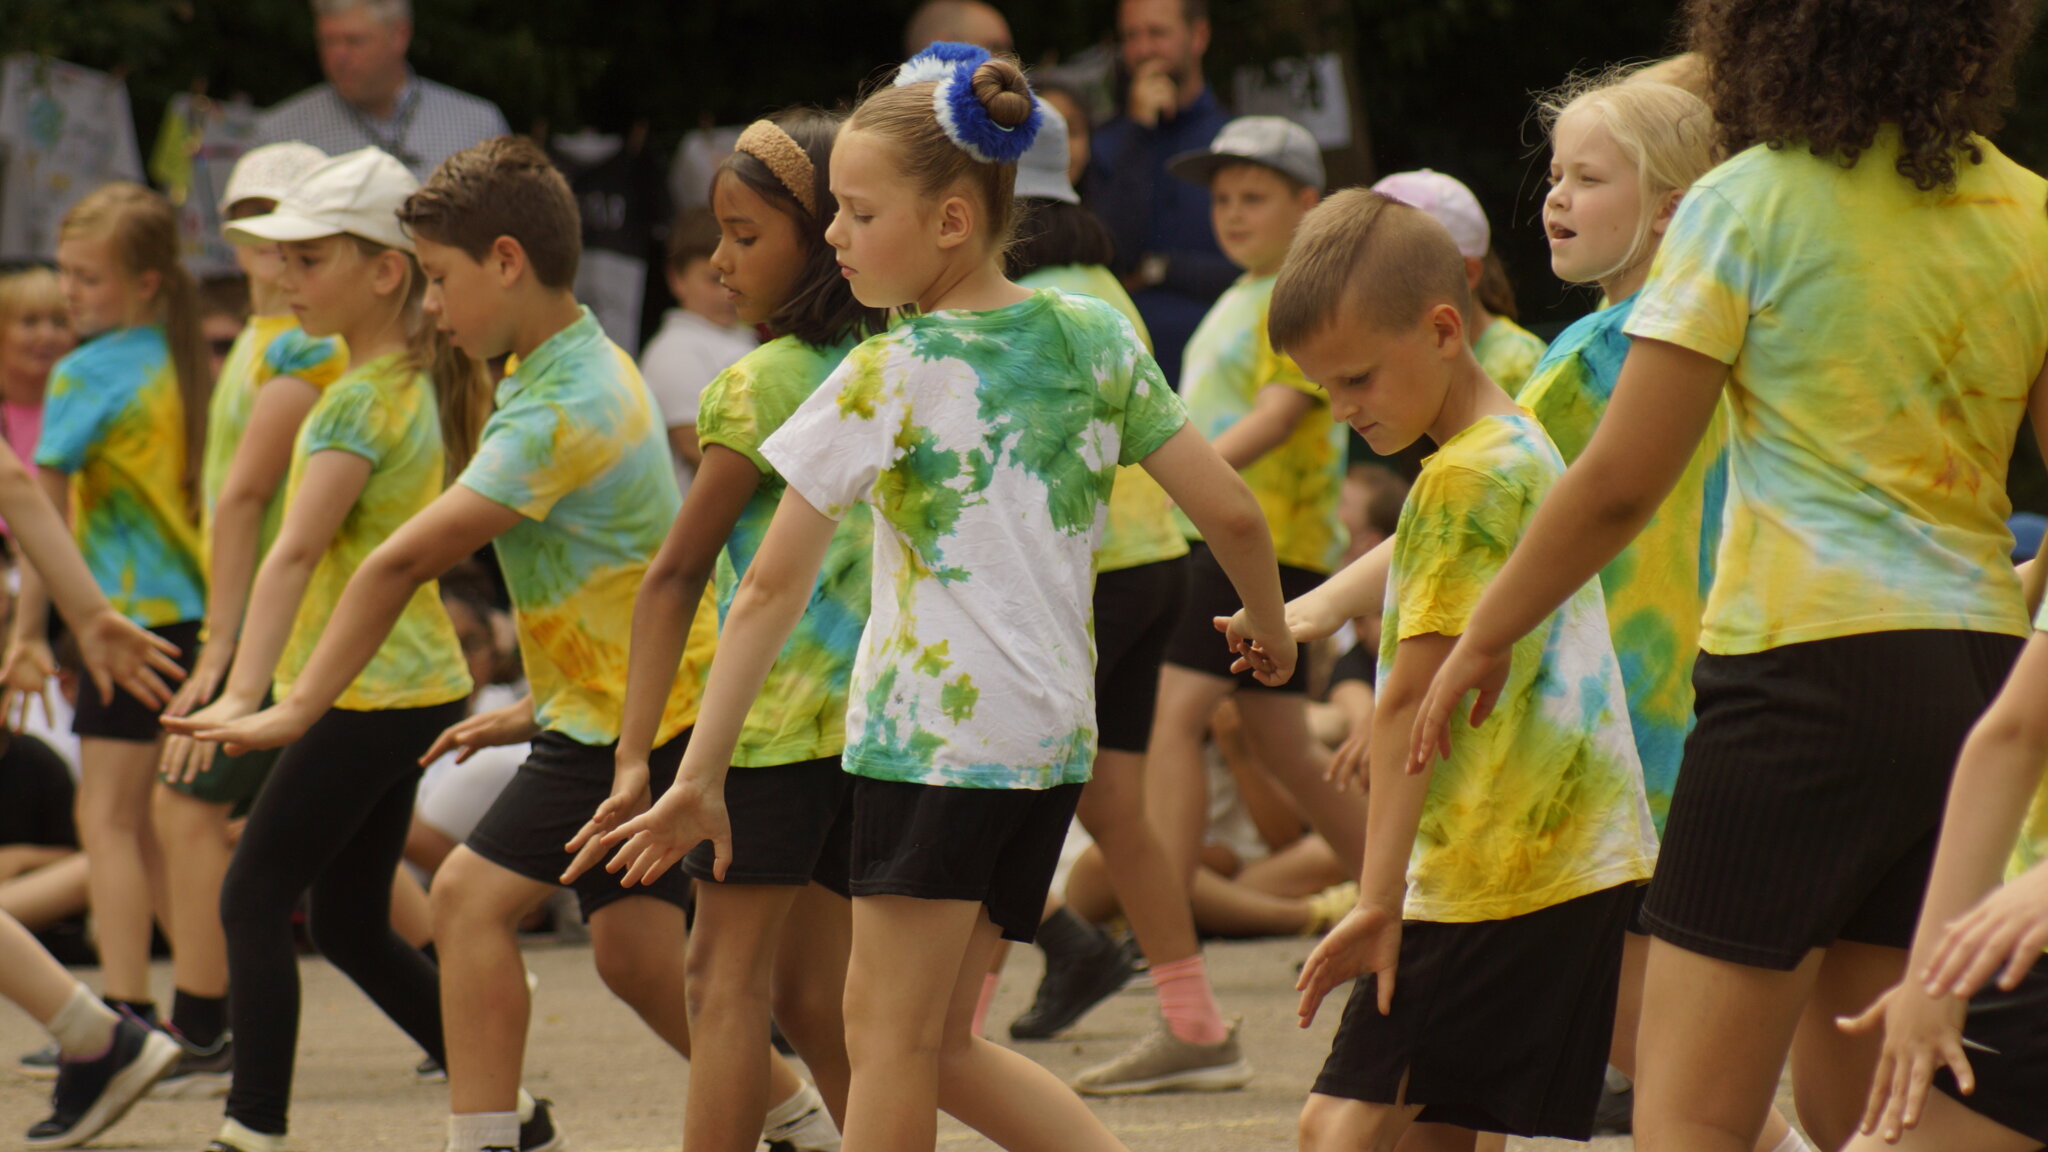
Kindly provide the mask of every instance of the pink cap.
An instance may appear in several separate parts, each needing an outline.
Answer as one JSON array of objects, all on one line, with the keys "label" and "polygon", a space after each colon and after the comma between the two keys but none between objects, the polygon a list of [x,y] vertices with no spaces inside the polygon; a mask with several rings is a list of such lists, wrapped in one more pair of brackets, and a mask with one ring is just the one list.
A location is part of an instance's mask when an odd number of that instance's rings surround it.
[{"label": "pink cap", "polygon": [[1428,213],[1446,228],[1463,256],[1469,259],[1484,258],[1490,247],[1490,228],[1485,214],[1476,197],[1466,185],[1453,177],[1426,168],[1387,176],[1373,186],[1374,191]]}]

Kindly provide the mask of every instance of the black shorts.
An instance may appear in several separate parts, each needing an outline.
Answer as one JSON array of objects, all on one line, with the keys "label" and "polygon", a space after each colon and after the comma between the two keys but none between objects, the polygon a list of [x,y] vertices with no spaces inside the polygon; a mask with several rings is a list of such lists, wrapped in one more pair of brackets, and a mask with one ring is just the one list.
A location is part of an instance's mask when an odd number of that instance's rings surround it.
[{"label": "black shorts", "polygon": [[1157,695],[1159,675],[1167,644],[1181,622],[1187,597],[1187,558],[1177,558],[1097,574],[1093,602],[1096,654],[1095,690],[1099,747],[1143,754],[1147,750]]},{"label": "black shorts", "polygon": [[[1241,598],[1205,543],[1193,542],[1188,559],[1188,600],[1166,650],[1165,662],[1205,674],[1232,679],[1238,688],[1301,694],[1307,692],[1307,645],[1298,645],[1295,674],[1284,684],[1274,689],[1258,681],[1250,672],[1233,675],[1229,669],[1236,658],[1229,650],[1222,634],[1215,629],[1214,618],[1232,616],[1244,606]],[[1318,587],[1327,577],[1302,569],[1281,564],[1279,574],[1284,598],[1290,601]]]},{"label": "black shorts", "polygon": [[1375,977],[1356,980],[1331,1052],[1312,1090],[1323,1095],[1383,1104],[1404,1100],[1423,1106],[1417,1120],[1478,1130],[1582,1141],[1590,1139],[1606,1066],[1621,971],[1623,935],[1637,884],[1617,886],[1512,919],[1471,923],[1404,922],[1392,1012],[1381,1016]]},{"label": "black shorts", "polygon": [[1977,1080],[1974,1094],[1961,1096],[1952,1075],[1944,1066],[1934,1083],[1965,1107],[2041,1143],[2048,1144],[2048,961],[2039,963],[2011,993],[1990,986],[1971,999],[1964,1027],[1965,1038],[1993,1051],[1971,1048],[1965,1052]]},{"label": "black shorts", "polygon": [[984,789],[883,781],[862,777],[855,780],[850,885],[851,896],[901,895],[925,899],[974,901],[983,904],[1006,940],[1031,943],[1044,913],[1044,903],[1082,787],[1078,782],[1041,790]]},{"label": "black shorts", "polygon": [[[572,858],[563,848],[610,794],[615,765],[615,745],[589,746],[552,731],[544,731],[532,742],[530,753],[466,840],[466,846],[481,857],[522,877],[553,886]],[[594,865],[573,883],[585,919],[624,896],[648,895],[686,909],[689,905],[690,879],[680,868],[672,868],[649,886],[621,887],[620,877]],[[658,799],[672,784],[690,733],[686,731],[654,750],[649,760],[651,797]]]},{"label": "black shorts", "polygon": [[[722,884],[802,886],[814,881],[845,897],[848,893],[848,864],[851,848],[853,778],[842,771],[840,756],[833,756],[783,765],[731,768],[725,779],[724,796],[732,833],[732,858]],[[714,851],[708,841],[698,845],[685,856],[681,868],[693,879],[713,883]]]},{"label": "black shorts", "polygon": [[1911,943],[1955,762],[1966,734],[1999,689],[2023,642],[2017,637],[1973,632],[1920,630],[1871,633],[1795,644],[1743,656],[1701,654],[1694,668],[1697,725],[1688,739],[1643,920],[1652,934],[1698,955],[1789,972],[1812,950],[1840,940],[1906,949]]},{"label": "black shorts", "polygon": [[[71,730],[80,737],[153,744],[163,735],[159,709],[150,706],[117,685],[112,686],[112,700],[102,701],[97,690],[87,680],[81,682]],[[201,625],[199,621],[186,621],[149,629],[156,635],[169,641],[179,649],[177,663],[189,673],[197,654]]]}]

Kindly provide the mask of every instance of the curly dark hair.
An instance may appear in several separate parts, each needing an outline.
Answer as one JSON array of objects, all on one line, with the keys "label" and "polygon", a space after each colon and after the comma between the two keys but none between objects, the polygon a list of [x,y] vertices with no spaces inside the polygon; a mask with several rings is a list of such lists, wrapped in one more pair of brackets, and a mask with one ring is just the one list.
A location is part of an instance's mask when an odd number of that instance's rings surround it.
[{"label": "curly dark hair", "polygon": [[1982,154],[1973,139],[1996,131],[2014,98],[2013,61],[2033,30],[2031,0],[1688,0],[1689,46],[1705,58],[1721,145],[1729,155],[1760,143],[1776,148],[1799,144],[1850,167],[1874,143],[1881,124],[1897,123],[1902,143],[1896,171],[1923,191],[1954,186],[1959,155],[1981,164]]}]

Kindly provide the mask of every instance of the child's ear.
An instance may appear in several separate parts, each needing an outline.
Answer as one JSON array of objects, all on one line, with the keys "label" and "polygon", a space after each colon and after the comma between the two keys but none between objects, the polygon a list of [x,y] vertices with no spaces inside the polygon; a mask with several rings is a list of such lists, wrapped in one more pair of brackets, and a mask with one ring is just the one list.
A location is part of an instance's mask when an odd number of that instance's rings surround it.
[{"label": "child's ear", "polygon": [[409,259],[401,250],[388,248],[378,253],[372,268],[372,288],[379,296],[395,294],[403,289],[408,272]]},{"label": "child's ear", "polygon": [[501,235],[495,239],[486,255],[488,264],[502,287],[511,288],[528,268],[528,259],[522,246],[517,239],[508,235]]},{"label": "child's ear", "polygon": [[966,243],[976,231],[973,206],[966,196],[953,195],[945,198],[939,206],[936,214],[938,246],[942,249],[951,249]]},{"label": "child's ear", "polygon": [[1461,352],[1466,342],[1464,316],[1457,307],[1445,301],[1431,307],[1426,319],[1432,330],[1432,338],[1439,357],[1443,359],[1452,359]]},{"label": "child's ear", "polygon": [[1665,234],[1684,195],[1684,190],[1678,189],[1666,193],[1662,198],[1651,224],[1651,235],[1661,237]]},{"label": "child's ear", "polygon": [[147,270],[138,274],[136,278],[137,287],[143,300],[154,302],[161,285],[161,274],[154,270]]}]

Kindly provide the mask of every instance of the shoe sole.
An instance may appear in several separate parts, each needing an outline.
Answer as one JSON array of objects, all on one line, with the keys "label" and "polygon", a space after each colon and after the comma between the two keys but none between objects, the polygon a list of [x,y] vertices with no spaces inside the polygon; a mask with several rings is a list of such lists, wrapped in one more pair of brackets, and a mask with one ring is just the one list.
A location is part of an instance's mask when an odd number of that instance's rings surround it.
[{"label": "shoe sole", "polygon": [[153,1099],[199,1100],[221,1098],[227,1095],[231,1087],[232,1075],[231,1071],[213,1072],[194,1072],[183,1076],[167,1075],[156,1082],[149,1094]]},{"label": "shoe sole", "polygon": [[1095,1096],[1114,1096],[1172,1092],[1225,1091],[1243,1088],[1255,1075],[1252,1067],[1247,1061],[1241,1060],[1233,1064],[1181,1071],[1147,1079],[1102,1085],[1086,1085],[1076,1082],[1072,1086],[1079,1094]]},{"label": "shoe sole", "polygon": [[143,1049],[135,1061],[114,1076],[101,1096],[71,1131],[60,1136],[26,1140],[28,1148],[67,1148],[84,1144],[119,1121],[136,1101],[148,1093],[149,1089],[173,1068],[182,1054],[180,1046],[168,1036],[153,1031],[145,1040]]},{"label": "shoe sole", "polygon": [[16,1067],[19,1074],[27,1079],[46,1081],[55,1080],[57,1073],[57,1068],[53,1065],[34,1065],[18,1064]]}]

